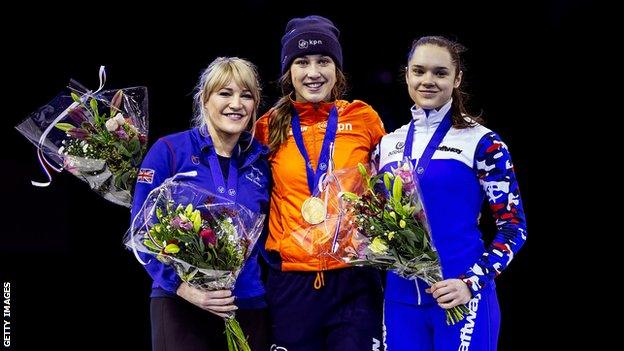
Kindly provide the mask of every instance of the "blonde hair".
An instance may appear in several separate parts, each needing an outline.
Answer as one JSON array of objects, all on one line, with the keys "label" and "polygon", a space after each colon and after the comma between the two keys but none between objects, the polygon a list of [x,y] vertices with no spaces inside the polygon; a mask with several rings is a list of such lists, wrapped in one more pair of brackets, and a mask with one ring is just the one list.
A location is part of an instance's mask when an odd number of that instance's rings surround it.
[{"label": "blonde hair", "polygon": [[211,94],[216,91],[224,87],[231,82],[235,82],[238,85],[250,91],[254,100],[254,110],[246,130],[252,134],[252,141],[255,128],[255,124],[261,96],[261,87],[258,75],[257,68],[250,61],[236,57],[218,57],[201,73],[199,82],[195,89],[194,100],[194,109],[193,126],[198,127],[204,131],[207,126],[207,118],[205,107]]}]

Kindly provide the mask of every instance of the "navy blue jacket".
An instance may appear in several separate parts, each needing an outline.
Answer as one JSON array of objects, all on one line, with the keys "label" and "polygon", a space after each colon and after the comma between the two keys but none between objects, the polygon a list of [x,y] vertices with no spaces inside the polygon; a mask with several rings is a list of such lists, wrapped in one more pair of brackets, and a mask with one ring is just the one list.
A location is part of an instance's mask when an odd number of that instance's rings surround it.
[{"label": "navy blue jacket", "polygon": [[[208,132],[197,127],[187,131],[163,137],[152,146],[142,163],[141,174],[137,182],[133,199],[132,218],[136,217],[149,193],[166,179],[183,172],[197,171],[197,176],[180,178],[184,181],[218,194],[213,183],[208,158],[209,153],[213,151],[213,144]],[[269,195],[271,182],[269,166],[266,157],[269,149],[251,137],[250,133],[243,133],[231,157],[238,159],[238,177],[237,202],[254,212],[268,214]],[[237,305],[242,308],[255,308],[267,306],[264,300],[265,291],[260,278],[260,268],[258,262],[258,251],[263,250],[265,237],[263,235],[259,240],[238,277],[234,290]],[[141,254],[145,262],[149,262],[145,267],[153,280],[151,297],[174,296],[181,282],[173,267],[163,264],[152,256]],[[250,140],[252,146],[246,148]]]}]

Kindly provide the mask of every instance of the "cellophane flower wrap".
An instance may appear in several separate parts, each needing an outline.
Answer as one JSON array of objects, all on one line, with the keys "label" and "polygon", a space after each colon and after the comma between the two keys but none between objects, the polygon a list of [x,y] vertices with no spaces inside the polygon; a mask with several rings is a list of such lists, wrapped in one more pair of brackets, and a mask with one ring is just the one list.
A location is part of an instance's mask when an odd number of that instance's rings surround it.
[{"label": "cellophane flower wrap", "polygon": [[73,80],[68,90],[61,93],[29,116],[15,128],[36,146],[39,159],[44,170],[48,175],[48,183],[32,182],[37,186],[47,186],[52,179],[46,166],[58,172],[64,169],[89,184],[92,189],[109,201],[129,208],[138,170],[146,150],[148,130],[148,96],[146,87],[133,87],[109,90],[98,90],[94,92],[88,90]]},{"label": "cellophane flower wrap", "polygon": [[356,229],[348,224],[349,218],[346,214],[345,200],[342,194],[346,192],[361,193],[365,190],[361,176],[354,167],[348,167],[335,170],[331,167],[321,179],[319,189],[316,196],[324,202],[326,217],[321,223],[311,224],[299,217],[298,224],[290,235],[294,242],[312,256],[319,258],[323,262],[330,260],[342,261],[344,244],[344,238],[353,236],[349,233]]},{"label": "cellophane flower wrap", "polygon": [[[124,240],[126,246],[136,253],[141,252],[174,268],[181,280],[196,288],[203,290],[216,290],[233,289],[238,275],[245,261],[249,256],[262,231],[265,215],[253,212],[241,205],[215,195],[188,182],[182,182],[171,178],[150,192],[141,209],[133,219],[133,223]],[[240,326],[232,312],[225,320],[228,350],[249,350],[249,346]],[[143,260],[137,254],[137,259],[144,264]]]},{"label": "cellophane flower wrap", "polygon": [[[344,261],[357,265],[371,266],[392,271],[405,278],[414,280],[419,278],[431,285],[443,279],[442,270],[439,257],[433,243],[417,179],[414,174],[411,162],[407,161],[400,164],[390,172],[376,175],[367,168],[360,164],[358,170],[365,184],[363,193],[346,192],[342,194],[345,204],[345,210],[350,226],[356,230],[347,231],[348,235],[340,238],[340,249],[338,253]],[[445,310],[447,324],[454,324],[463,319],[470,312],[464,304]]]}]

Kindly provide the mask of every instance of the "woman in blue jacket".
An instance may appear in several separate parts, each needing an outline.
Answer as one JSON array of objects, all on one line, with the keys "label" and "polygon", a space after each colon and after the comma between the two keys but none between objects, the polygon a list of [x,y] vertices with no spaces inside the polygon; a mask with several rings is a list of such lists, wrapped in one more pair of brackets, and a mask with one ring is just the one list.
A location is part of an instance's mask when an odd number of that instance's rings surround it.
[{"label": "woman in blue jacket", "polygon": [[[479,118],[468,115],[464,106],[460,89],[463,73],[460,53],[464,50],[462,46],[444,37],[422,37],[415,41],[409,54],[405,77],[409,94],[414,102],[409,123],[383,138],[378,147],[380,169],[386,172],[407,156],[415,166],[415,174],[418,178],[434,244],[439,253],[444,279],[430,287],[421,280],[407,280],[392,273],[388,274],[385,295],[385,317],[388,351],[496,350],[500,321],[500,316],[494,280],[509,263],[526,239],[526,223],[517,181],[507,147],[495,133],[479,124]],[[485,247],[478,226],[479,211],[486,198],[498,229],[493,241]],[[444,310],[465,303],[470,311],[465,319],[453,325],[446,325]]]},{"label": "woman in blue jacket", "polygon": [[[256,67],[244,59],[221,57],[212,62],[202,73],[195,96],[195,113],[193,129],[160,138],[152,147],[143,161],[133,200],[132,219],[138,212],[150,191],[177,173],[196,171],[196,176],[181,179],[242,204],[252,211],[267,214],[269,198],[270,172],[266,158],[269,149],[253,139],[253,130],[260,99],[260,87]],[[145,267],[153,280],[150,306],[153,350],[226,350],[223,319],[227,312],[237,310],[236,314],[253,350],[268,350],[268,318],[265,299],[265,291],[260,279],[260,268],[258,264],[258,251],[264,244],[259,242],[244,266],[237,280],[234,290],[201,291],[180,280],[173,268],[154,259],[144,258],[149,262]]]}]

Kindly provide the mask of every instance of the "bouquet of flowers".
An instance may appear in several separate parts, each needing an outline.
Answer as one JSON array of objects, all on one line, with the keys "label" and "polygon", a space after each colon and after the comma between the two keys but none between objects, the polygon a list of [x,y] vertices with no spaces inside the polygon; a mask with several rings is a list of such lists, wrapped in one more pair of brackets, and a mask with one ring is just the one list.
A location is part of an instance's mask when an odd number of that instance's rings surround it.
[{"label": "bouquet of flowers", "polygon": [[102,66],[100,88],[92,93],[75,81],[70,82],[69,91],[60,94],[47,104],[43,106],[18,125],[16,129],[37,146],[37,151],[40,162],[48,177],[48,183],[32,182],[36,186],[46,186],[50,184],[51,178],[46,166],[58,172],[66,170],[89,184],[91,188],[108,200],[123,206],[130,207],[133,188],[136,181],[138,168],[146,151],[148,123],[147,118],[147,89],[143,87],[135,87],[112,90],[102,90],[105,74]]},{"label": "bouquet of flowers", "polygon": [[[347,192],[342,194],[346,204],[350,225],[357,229],[341,239],[341,247],[340,254],[345,261],[355,265],[366,265],[394,271],[401,276],[408,279],[420,278],[431,285],[443,279],[441,266],[437,252],[433,244],[418,186],[415,180],[411,162],[407,161],[392,169],[392,173],[388,172],[371,176],[366,168],[361,163],[358,168],[365,185],[365,191],[360,195]],[[463,319],[470,312],[464,304],[445,310],[447,324],[454,324]]]},{"label": "bouquet of flowers", "polygon": [[[149,254],[165,264],[172,265],[181,279],[196,288],[204,290],[215,290],[232,289],[240,271],[262,231],[264,215],[255,213],[241,205],[214,195],[187,182],[176,181],[175,177],[167,180],[149,194],[142,208],[134,219],[133,223],[124,240],[126,246],[134,251],[137,258],[141,263],[147,264],[138,256],[137,252]],[[228,350],[251,350],[244,334],[233,312],[225,321]]]}]

